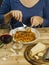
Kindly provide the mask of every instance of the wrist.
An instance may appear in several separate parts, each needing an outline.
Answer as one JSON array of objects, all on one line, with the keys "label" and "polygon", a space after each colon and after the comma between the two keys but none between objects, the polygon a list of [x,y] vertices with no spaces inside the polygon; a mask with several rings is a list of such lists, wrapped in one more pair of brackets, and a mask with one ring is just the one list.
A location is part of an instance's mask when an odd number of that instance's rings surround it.
[{"label": "wrist", "polygon": [[12,16],[11,15],[11,11],[9,12],[4,15],[4,19],[5,23],[7,23],[11,20]]},{"label": "wrist", "polygon": [[44,20],[42,17],[39,23],[40,23],[41,26],[43,24]]}]

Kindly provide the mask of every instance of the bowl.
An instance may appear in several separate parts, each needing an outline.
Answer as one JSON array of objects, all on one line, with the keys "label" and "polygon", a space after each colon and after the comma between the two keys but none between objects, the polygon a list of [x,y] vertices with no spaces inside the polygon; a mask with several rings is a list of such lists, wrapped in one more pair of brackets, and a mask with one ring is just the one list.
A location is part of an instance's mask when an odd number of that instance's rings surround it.
[{"label": "bowl", "polygon": [[[20,43],[27,44],[36,43],[37,41],[38,40],[39,40],[40,35],[39,31],[33,28],[31,28],[31,33],[32,31],[35,35],[36,39],[30,42],[22,42]],[[13,35],[17,32],[15,31],[25,31],[24,27],[17,27],[19,28],[12,29],[9,34],[12,35]],[[14,37],[13,40],[15,41],[17,40],[14,40]]]}]

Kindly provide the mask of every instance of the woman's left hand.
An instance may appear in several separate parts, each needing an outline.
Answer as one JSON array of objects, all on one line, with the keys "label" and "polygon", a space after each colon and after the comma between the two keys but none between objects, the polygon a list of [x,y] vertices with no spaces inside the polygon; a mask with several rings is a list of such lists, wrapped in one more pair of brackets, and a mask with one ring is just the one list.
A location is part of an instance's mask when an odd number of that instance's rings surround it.
[{"label": "woman's left hand", "polygon": [[35,26],[42,25],[43,21],[43,18],[39,16],[35,16],[31,17],[30,23],[31,21],[31,26]]}]

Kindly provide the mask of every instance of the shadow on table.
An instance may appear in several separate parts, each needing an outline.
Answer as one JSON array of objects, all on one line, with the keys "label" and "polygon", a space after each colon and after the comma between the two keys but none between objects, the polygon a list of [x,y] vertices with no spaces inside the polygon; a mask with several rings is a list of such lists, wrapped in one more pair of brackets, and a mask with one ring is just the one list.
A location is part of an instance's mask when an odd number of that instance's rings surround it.
[{"label": "shadow on table", "polygon": [[10,29],[10,26],[7,24],[0,24],[0,29]]}]

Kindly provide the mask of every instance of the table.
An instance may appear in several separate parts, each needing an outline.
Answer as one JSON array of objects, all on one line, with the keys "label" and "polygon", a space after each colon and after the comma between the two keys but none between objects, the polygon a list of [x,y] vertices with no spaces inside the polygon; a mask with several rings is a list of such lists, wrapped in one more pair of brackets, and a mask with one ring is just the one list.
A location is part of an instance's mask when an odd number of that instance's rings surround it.
[{"label": "table", "polygon": [[[2,58],[0,58],[0,65],[31,65],[29,62],[26,61],[26,59],[24,58],[24,51],[27,46],[27,45],[24,45],[21,51],[20,51],[21,52],[19,56],[16,56],[14,55],[14,56],[10,56],[7,60],[3,60]],[[37,41],[37,44],[38,42],[41,42],[47,45],[47,46],[49,46],[49,27],[48,28],[36,28],[40,32],[40,38],[39,41]],[[0,36],[1,34],[8,33],[9,31],[7,29],[0,29]],[[5,52],[5,50],[3,50],[3,48],[0,48],[0,57],[1,55],[4,55]],[[11,46],[11,44],[9,44],[7,45],[7,49],[9,50]],[[49,63],[43,64],[43,65],[49,65]],[[17,58],[19,58],[17,59]],[[17,60],[19,60],[17,61]],[[6,50],[7,51],[7,50]],[[7,53],[8,53],[8,52]]]}]

